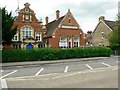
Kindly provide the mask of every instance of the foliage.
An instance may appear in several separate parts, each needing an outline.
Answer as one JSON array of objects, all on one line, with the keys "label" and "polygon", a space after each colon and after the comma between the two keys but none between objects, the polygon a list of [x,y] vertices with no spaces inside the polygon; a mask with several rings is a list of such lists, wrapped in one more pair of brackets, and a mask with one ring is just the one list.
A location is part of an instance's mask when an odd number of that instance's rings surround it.
[{"label": "foliage", "polygon": [[0,11],[2,12],[2,41],[5,43],[10,43],[12,39],[16,33],[17,29],[17,25],[15,28],[12,27],[14,22],[15,17],[12,17],[12,12],[8,13],[8,12],[5,8],[5,7],[1,8],[0,7]]},{"label": "foliage", "polygon": [[114,28],[114,29],[113,33],[112,31],[109,37],[110,47],[114,50],[118,50],[119,49],[120,51],[120,14],[118,14],[118,21],[117,19],[116,24]]},{"label": "foliage", "polygon": [[59,49],[49,48],[34,49],[30,50],[11,50],[13,49],[9,50],[3,50],[2,53],[2,61],[5,62],[12,62],[27,61],[33,61],[48,60],[57,60],[64,59],[77,58],[92,57],[107,56],[107,57],[111,55],[111,49],[106,47],[88,47],[84,48],[73,48],[63,49],[57,48]]}]

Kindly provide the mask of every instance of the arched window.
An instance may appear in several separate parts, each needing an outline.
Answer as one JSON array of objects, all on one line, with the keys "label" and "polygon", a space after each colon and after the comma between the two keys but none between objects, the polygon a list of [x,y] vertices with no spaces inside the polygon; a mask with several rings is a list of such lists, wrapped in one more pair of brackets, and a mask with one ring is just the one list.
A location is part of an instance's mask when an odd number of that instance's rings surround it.
[{"label": "arched window", "polygon": [[15,34],[13,39],[11,40],[14,41],[18,41],[18,34],[19,33]]},{"label": "arched window", "polygon": [[28,37],[33,37],[33,28],[27,25],[22,28],[21,29],[21,40],[22,40]]},{"label": "arched window", "polygon": [[42,41],[42,32],[40,31],[36,31],[36,41]]}]

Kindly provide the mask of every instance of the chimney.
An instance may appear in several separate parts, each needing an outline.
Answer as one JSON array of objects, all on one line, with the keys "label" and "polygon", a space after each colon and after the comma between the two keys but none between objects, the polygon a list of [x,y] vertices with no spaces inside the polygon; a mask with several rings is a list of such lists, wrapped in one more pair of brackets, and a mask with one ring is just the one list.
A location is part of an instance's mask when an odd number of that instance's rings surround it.
[{"label": "chimney", "polygon": [[58,18],[59,20],[60,12],[58,9],[56,12],[56,21]]},{"label": "chimney", "polygon": [[100,20],[104,21],[105,19],[105,17],[104,16],[100,16],[99,18],[99,22]]},{"label": "chimney", "polygon": [[46,24],[48,24],[48,19],[50,18],[46,17],[45,20],[46,20]]},{"label": "chimney", "polygon": [[92,31],[87,31],[88,36],[90,34],[92,34]]}]

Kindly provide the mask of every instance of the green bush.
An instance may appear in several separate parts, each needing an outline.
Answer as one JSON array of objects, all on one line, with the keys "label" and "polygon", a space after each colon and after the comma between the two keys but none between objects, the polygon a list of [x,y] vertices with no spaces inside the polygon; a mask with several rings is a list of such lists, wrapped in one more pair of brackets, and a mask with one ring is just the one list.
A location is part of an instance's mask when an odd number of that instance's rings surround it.
[{"label": "green bush", "polygon": [[111,55],[111,51],[112,52],[110,48],[104,47],[88,47],[84,48],[70,48],[64,49],[56,48],[58,49],[54,48],[43,48],[39,49],[25,50],[3,50],[2,53],[2,62],[12,62],[27,61],[33,61],[48,60],[57,60],[64,59],[77,58],[92,57],[96,57],[103,56],[107,57]]}]

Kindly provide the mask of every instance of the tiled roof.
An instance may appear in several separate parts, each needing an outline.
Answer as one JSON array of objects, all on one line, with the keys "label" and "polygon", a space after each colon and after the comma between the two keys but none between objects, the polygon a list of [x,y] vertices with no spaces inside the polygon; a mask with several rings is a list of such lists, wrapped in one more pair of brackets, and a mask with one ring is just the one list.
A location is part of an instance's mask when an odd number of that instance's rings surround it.
[{"label": "tiled roof", "polygon": [[[104,19],[105,24],[113,30],[115,29],[113,29],[114,27],[116,22],[115,21],[105,20]],[[100,23],[101,22],[99,22],[93,32],[94,33],[98,27]]]},{"label": "tiled roof", "polygon": [[113,21],[105,20],[105,22],[113,31],[113,27],[115,26],[115,21]]},{"label": "tiled roof", "polygon": [[85,39],[86,42],[90,41],[92,38],[92,34],[89,34]]},{"label": "tiled roof", "polygon": [[58,20],[55,20],[47,24],[46,27],[47,31],[44,38],[52,37],[52,35],[57,27],[58,27],[60,23],[63,19],[65,16],[60,17]]}]

